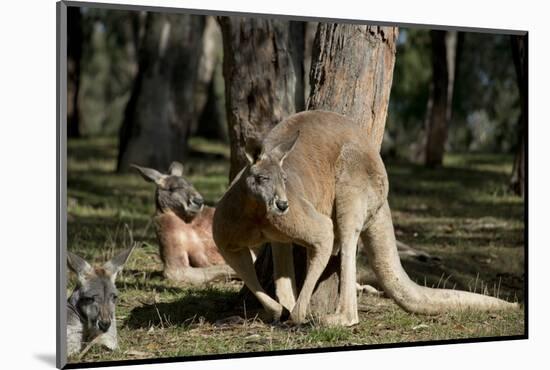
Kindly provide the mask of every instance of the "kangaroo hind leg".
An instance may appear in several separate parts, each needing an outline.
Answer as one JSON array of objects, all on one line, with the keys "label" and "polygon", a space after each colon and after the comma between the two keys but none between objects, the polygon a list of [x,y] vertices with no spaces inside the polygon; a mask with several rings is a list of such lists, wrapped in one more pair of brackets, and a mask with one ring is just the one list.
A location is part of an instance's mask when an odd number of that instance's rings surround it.
[{"label": "kangaroo hind leg", "polygon": [[277,243],[273,242],[272,247],[274,271],[274,279],[276,295],[280,304],[284,306],[287,310],[291,311],[295,305],[296,297],[296,287],[292,244]]},{"label": "kangaroo hind leg", "polygon": [[335,239],[334,252],[341,252],[341,267],[339,297],[336,313],[323,318],[323,322],[328,325],[339,325],[350,326],[358,323],[356,280],[356,260],[357,246],[360,235],[369,216],[379,208],[381,203],[380,197],[383,193],[380,188],[380,173],[373,168],[373,159],[369,152],[354,144],[345,144],[336,163],[335,210]]}]

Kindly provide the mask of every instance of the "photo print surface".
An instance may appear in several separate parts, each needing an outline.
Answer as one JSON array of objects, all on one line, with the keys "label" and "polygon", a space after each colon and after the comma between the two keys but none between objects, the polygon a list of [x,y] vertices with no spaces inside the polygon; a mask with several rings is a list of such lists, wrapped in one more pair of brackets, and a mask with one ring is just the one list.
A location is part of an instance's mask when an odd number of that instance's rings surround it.
[{"label": "photo print surface", "polygon": [[236,14],[208,11],[91,5],[67,2],[59,4],[58,22],[62,48],[63,108],[60,155],[65,156],[66,210],[66,245],[61,245],[61,273],[60,348],[68,367],[215,358],[526,338],[526,231],[527,33],[517,31],[448,28],[268,15]]}]

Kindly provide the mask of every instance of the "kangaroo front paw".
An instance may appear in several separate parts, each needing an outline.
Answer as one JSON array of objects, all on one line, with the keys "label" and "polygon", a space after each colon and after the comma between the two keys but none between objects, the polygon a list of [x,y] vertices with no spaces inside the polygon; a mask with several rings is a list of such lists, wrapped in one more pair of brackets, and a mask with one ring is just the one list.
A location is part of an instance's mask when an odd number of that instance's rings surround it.
[{"label": "kangaroo front paw", "polygon": [[110,335],[109,333],[105,333],[98,338],[98,344],[102,345],[103,346],[112,351],[114,351],[118,349],[118,343],[116,335]]},{"label": "kangaroo front paw", "polygon": [[272,322],[276,323],[288,320],[289,315],[288,310],[281,305],[278,304],[268,308],[264,306],[264,310],[260,314],[260,319],[265,322]]},{"label": "kangaroo front paw", "polygon": [[295,324],[303,324],[307,322],[307,307],[301,305],[301,304],[297,303],[290,314],[290,320]]}]

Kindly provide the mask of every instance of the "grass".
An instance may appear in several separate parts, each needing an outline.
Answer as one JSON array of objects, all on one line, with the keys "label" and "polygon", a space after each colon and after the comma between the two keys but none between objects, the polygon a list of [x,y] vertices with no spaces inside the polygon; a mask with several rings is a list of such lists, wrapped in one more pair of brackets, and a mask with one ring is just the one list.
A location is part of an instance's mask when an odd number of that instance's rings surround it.
[{"label": "grass", "polygon": [[[237,281],[214,283],[200,287],[173,285],[162,279],[157,243],[149,221],[154,211],[153,186],[134,173],[115,175],[116,140],[110,137],[68,141],[68,247],[96,264],[105,261],[130,242],[123,226],[128,225],[144,246],[135,251],[116,282],[120,292],[117,314],[120,350],[110,352],[94,346],[81,361],[98,361],[245,352],[467,338],[519,335],[525,333],[523,312],[495,313],[468,312],[425,316],[406,313],[388,299],[360,295],[359,300],[360,324],[350,328],[326,328],[313,323],[297,327],[264,323],[259,318],[260,311],[244,306],[237,294],[243,284]],[[440,263],[405,262],[405,270],[420,284],[483,291],[523,302],[524,225],[523,200],[508,192],[506,185],[513,158],[496,155],[459,154],[446,156],[444,168],[432,170],[406,163],[387,163],[390,180],[390,199],[397,236],[400,240],[440,258]],[[194,155],[185,165],[188,178],[213,206],[227,187],[228,149],[225,145],[194,139],[191,143]],[[359,280],[366,280],[365,256],[359,255]],[[74,285],[74,277],[70,276],[69,292]],[[204,152],[217,155],[198,155]]]}]

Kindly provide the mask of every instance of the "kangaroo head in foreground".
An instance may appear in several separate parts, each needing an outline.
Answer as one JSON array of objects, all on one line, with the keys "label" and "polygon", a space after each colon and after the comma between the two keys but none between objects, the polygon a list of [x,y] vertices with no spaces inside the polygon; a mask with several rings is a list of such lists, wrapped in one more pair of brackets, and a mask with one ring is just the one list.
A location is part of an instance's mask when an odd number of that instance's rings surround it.
[{"label": "kangaroo head in foreground", "polygon": [[81,350],[83,343],[90,342],[102,334],[103,338],[100,343],[113,350],[117,348],[115,309],[118,293],[115,284],[116,276],[122,269],[133,249],[132,247],[125,250],[101,266],[94,267],[85,260],[74,253],[68,252],[67,262],[69,267],[77,276],[77,286],[70,296],[67,303],[67,330],[68,354],[74,354]]},{"label": "kangaroo head in foreground", "polygon": [[202,211],[204,204],[204,200],[200,193],[183,176],[183,165],[178,162],[172,162],[167,174],[163,174],[154,169],[142,167],[134,164],[130,166],[137,169],[142,176],[146,181],[153,182],[156,186],[156,192],[155,197],[157,209],[162,212],[172,211],[183,220],[188,221],[192,220]]},{"label": "kangaroo head in foreground", "polygon": [[283,168],[283,164],[285,159],[295,146],[299,137],[299,131],[293,137],[286,141],[281,143],[268,152],[261,152],[257,149],[254,151],[247,150],[246,155],[249,165],[245,174],[246,189],[249,195],[257,201],[261,206],[265,207],[266,212],[281,215],[287,213],[289,205],[286,190],[286,186],[287,176]]},{"label": "kangaroo head in foreground", "polygon": [[[389,185],[385,168],[379,153],[370,142],[368,136],[353,121],[337,113],[318,111],[307,111],[290,116],[272,129],[265,138],[259,156],[250,156],[249,163],[236,177],[218,204],[214,215],[213,236],[222,255],[260,302],[271,319],[282,320],[289,314],[292,321],[298,324],[306,321],[311,295],[332,254],[341,251],[339,296],[335,313],[321,318],[322,322],[331,325],[352,325],[358,322],[356,287],[356,250],[360,237],[366,251],[368,259],[383,290],[403,308],[410,312],[429,314],[465,309],[496,310],[515,308],[517,304],[507,302],[496,298],[464,291],[429,288],[417,285],[408,277],[400,262],[391,215],[387,199]],[[267,295],[258,280],[249,249],[267,242],[272,244],[276,301]],[[291,247],[292,242],[307,249],[307,269],[302,288],[297,298]]]}]

